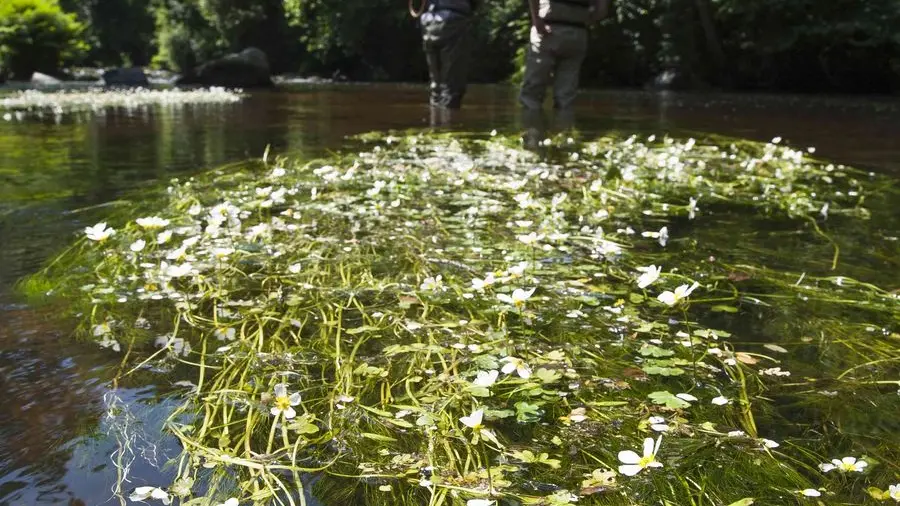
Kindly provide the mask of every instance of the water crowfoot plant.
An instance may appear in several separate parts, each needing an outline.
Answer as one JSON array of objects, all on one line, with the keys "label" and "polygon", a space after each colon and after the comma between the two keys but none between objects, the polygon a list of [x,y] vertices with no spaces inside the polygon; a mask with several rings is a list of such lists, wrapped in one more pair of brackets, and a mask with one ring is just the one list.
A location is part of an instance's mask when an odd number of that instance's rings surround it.
[{"label": "water crowfoot plant", "polygon": [[[638,505],[804,504],[807,488],[844,504],[862,504],[894,480],[900,440],[882,415],[900,408],[896,354],[900,280],[891,268],[900,254],[890,231],[900,229],[892,211],[898,190],[884,178],[820,161],[784,146],[728,140],[705,141],[608,137],[585,141],[550,139],[540,155],[522,149],[514,137],[415,134],[356,138],[346,152],[311,161],[269,157],[172,184],[153,199],[108,217],[91,238],[85,234],[26,287],[50,287],[78,324],[78,334],[124,356],[119,381],[153,378],[178,402],[165,427],[182,444],[183,454],[171,464],[173,486],[161,488],[177,503],[303,504],[309,493],[325,504],[432,506],[490,503],[553,506],[569,504]],[[865,473],[823,473],[817,465],[849,450],[865,457]],[[832,271],[834,244],[841,246],[838,272]],[[643,439],[651,442],[641,453],[626,450]],[[665,433],[664,467],[658,454]],[[828,201],[828,222],[818,213]],[[646,237],[635,230],[661,230]]]}]

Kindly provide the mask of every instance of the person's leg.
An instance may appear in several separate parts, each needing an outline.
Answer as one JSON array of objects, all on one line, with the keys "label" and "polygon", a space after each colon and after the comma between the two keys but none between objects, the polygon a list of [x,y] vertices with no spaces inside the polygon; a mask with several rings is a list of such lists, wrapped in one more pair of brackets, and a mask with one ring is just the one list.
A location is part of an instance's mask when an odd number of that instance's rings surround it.
[{"label": "person's leg", "polygon": [[526,58],[526,65],[519,97],[520,103],[527,109],[542,109],[546,90],[550,84],[555,63],[555,59],[546,39],[554,35],[541,36],[533,26]]},{"label": "person's leg", "polygon": [[439,44],[437,39],[433,33],[434,29],[430,24],[423,24],[423,47],[429,74],[430,85],[429,92],[429,103],[433,106],[439,106],[441,101],[441,53]]},{"label": "person's leg", "polygon": [[559,57],[555,70],[554,85],[554,108],[561,110],[570,109],[573,105],[578,91],[580,70],[586,54],[588,34],[588,30],[575,27],[561,27],[554,36],[558,36],[559,48],[558,47]]},{"label": "person's leg", "polygon": [[441,60],[445,86],[442,100],[448,108],[455,109],[460,107],[467,88],[469,66],[471,51],[471,34],[470,21],[465,18],[447,26],[447,36],[441,51]]}]

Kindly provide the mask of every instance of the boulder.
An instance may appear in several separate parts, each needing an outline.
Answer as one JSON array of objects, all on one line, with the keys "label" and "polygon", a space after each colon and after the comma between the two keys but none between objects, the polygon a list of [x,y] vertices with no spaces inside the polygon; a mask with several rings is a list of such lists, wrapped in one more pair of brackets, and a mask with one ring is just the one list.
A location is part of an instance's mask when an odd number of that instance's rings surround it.
[{"label": "boulder", "polygon": [[268,87],[273,85],[271,72],[267,57],[262,50],[250,47],[240,52],[227,55],[219,59],[205,63],[196,68],[193,73],[184,76],[178,80],[176,84],[185,85],[218,86],[233,88],[245,88]]},{"label": "boulder", "polygon": [[106,71],[101,75],[106,86],[142,87],[150,85],[149,80],[143,69],[139,67],[134,67],[130,68],[114,68]]},{"label": "boulder", "polygon": [[55,77],[45,74],[38,72],[34,72],[31,77],[30,81],[32,85],[39,86],[56,86],[61,84],[63,82],[61,80]]}]

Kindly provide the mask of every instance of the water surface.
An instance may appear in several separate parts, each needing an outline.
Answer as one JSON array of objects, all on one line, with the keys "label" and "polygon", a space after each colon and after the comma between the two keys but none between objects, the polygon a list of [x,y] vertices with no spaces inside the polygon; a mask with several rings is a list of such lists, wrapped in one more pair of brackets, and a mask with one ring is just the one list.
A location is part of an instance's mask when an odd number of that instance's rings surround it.
[{"label": "water surface", "polygon": [[[469,130],[519,131],[535,125],[519,113],[512,88],[474,86],[463,111],[437,114],[423,105],[424,87],[397,85],[344,85],[258,93],[237,105],[190,107],[140,112],[111,111],[103,115],[0,122],[0,380],[6,399],[0,409],[0,504],[95,504],[118,503],[111,497],[117,474],[109,455],[121,455],[133,463],[132,475],[140,478],[129,486],[167,483],[155,468],[178,451],[158,433],[167,405],[154,403],[158,392],[145,384],[119,385],[113,398],[110,382],[121,357],[92,345],[70,342],[69,329],[52,319],[52,308],[31,308],[13,294],[12,284],[35,270],[83,229],[114,208],[116,199],[138,197],[142,188],[234,161],[260,156],[269,144],[277,152],[299,152],[311,157],[340,147],[344,136],[375,130],[435,127]],[[591,136],[610,131],[701,135],[707,133],[764,140],[779,136],[797,146],[815,146],[822,157],[880,172],[900,175],[900,104],[897,100],[778,96],[657,94],[607,91],[583,94],[575,119],[565,119]],[[561,124],[560,119],[546,118],[545,128]],[[118,407],[115,417],[107,416],[111,405]]]}]

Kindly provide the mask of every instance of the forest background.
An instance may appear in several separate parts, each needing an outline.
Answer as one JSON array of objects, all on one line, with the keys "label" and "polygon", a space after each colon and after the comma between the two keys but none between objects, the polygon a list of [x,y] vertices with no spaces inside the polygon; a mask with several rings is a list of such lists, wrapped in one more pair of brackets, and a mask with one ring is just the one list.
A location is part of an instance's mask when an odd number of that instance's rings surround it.
[{"label": "forest background", "polygon": [[[73,66],[105,67],[144,66],[183,72],[202,62],[252,46],[264,50],[275,73],[342,77],[356,81],[422,81],[426,73],[417,23],[409,14],[405,0],[1,0],[0,5],[0,75],[24,80],[34,71],[52,74]],[[595,87],[641,87],[655,84],[676,88],[803,92],[900,93],[900,0],[613,0],[612,16],[592,28],[589,53],[583,68],[583,84]],[[472,82],[515,81],[521,72],[529,24],[526,0],[485,1],[477,14]]]}]

